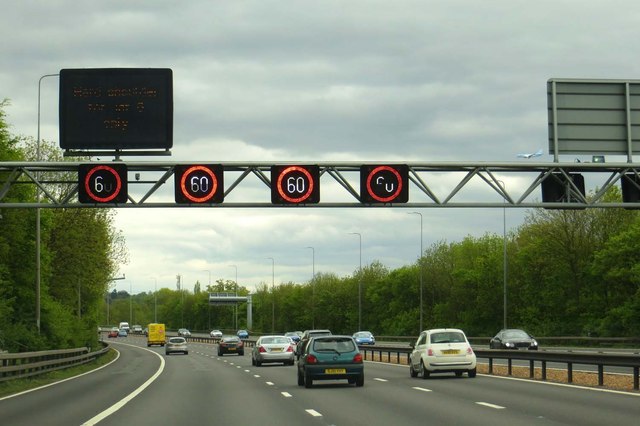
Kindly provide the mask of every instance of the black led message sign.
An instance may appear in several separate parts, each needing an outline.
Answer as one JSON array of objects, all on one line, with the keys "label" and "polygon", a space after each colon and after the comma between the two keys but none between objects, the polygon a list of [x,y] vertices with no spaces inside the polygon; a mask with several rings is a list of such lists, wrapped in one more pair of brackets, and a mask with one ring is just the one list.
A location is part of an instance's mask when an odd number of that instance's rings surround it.
[{"label": "black led message sign", "polygon": [[60,143],[61,149],[77,149],[81,150],[102,149],[124,150],[129,149],[170,149],[173,144],[173,115],[172,70],[160,68],[107,68],[103,69],[61,69],[60,74],[59,117]]}]

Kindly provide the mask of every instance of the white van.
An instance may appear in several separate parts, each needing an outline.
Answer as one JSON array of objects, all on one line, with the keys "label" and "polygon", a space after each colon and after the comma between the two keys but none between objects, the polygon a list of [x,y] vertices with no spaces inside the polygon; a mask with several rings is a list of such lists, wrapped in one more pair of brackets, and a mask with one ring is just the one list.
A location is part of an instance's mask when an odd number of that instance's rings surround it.
[{"label": "white van", "polygon": [[119,325],[119,329],[123,329],[127,331],[128,334],[130,331],[130,327],[128,322],[120,322]]}]

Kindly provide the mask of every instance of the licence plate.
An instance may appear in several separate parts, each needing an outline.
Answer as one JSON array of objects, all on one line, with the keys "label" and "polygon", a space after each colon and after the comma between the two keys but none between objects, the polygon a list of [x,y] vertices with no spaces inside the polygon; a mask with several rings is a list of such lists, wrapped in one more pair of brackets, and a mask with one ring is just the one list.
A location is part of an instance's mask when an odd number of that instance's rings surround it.
[{"label": "licence plate", "polygon": [[271,352],[282,352],[282,348],[273,348],[272,347]]},{"label": "licence plate", "polygon": [[234,347],[228,347],[227,349],[232,351],[237,349]]},{"label": "licence plate", "polygon": [[346,374],[346,369],[325,369],[325,374]]},{"label": "licence plate", "polygon": [[442,350],[442,354],[447,355],[457,355],[459,352],[459,350],[451,349],[447,350]]}]

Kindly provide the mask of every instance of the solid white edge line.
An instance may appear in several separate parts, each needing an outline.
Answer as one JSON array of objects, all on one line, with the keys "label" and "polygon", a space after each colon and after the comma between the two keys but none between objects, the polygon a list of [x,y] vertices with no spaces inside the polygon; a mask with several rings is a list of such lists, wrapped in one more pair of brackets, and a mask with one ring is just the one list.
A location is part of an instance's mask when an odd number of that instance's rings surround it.
[{"label": "solid white edge line", "polygon": [[134,391],[113,405],[82,424],[88,426],[95,425],[120,409],[138,395],[160,376],[164,369],[165,365],[165,361],[161,355],[156,352],[146,348],[134,345],[126,344],[126,345],[151,352],[159,358],[161,362],[160,366],[154,375],[152,376]]},{"label": "solid white edge line", "polygon": [[110,365],[114,362],[119,359],[120,353],[116,348],[110,348],[116,351],[117,355],[112,361],[102,366],[90,371],[83,373],[79,374],[75,376],[64,379],[48,384],[42,386],[27,390],[14,394],[3,397],[0,398],[0,401],[15,397],[35,391],[39,390],[55,385],[87,375],[97,371]]}]

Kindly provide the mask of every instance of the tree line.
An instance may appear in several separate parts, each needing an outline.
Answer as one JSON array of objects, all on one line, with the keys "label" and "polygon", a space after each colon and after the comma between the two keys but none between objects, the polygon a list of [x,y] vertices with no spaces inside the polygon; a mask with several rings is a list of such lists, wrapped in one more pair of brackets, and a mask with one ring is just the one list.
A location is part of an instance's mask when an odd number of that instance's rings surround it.
[{"label": "tree line", "polygon": [[[363,328],[380,335],[417,335],[420,330],[420,293],[423,301],[423,327],[458,327],[475,336],[492,335],[503,327],[504,243],[507,251],[507,326],[523,328],[537,336],[599,336],[636,337],[640,335],[640,219],[636,211],[609,208],[578,210],[530,210],[523,223],[506,236],[491,234],[469,236],[458,242],[439,241],[428,247],[415,263],[391,270],[377,260],[342,278],[329,271],[317,273],[313,279],[305,283],[283,282],[273,287],[259,282],[252,294],[252,331],[261,333],[326,328],[338,333],[351,333]],[[247,328],[246,306],[209,306],[207,293],[225,291],[248,295],[250,290],[226,279],[205,287],[198,281],[181,290],[161,289],[156,292],[132,295],[111,290],[119,268],[128,262],[125,239],[113,226],[114,209],[41,209],[41,324],[38,330],[35,319],[36,281],[36,209],[3,209],[1,203],[35,201],[38,196],[34,185],[13,185],[0,201],[0,350],[20,351],[83,346],[97,347],[97,327],[124,321],[144,325],[157,320],[174,329],[182,327],[198,330]],[[5,116],[6,101],[0,103],[0,161],[35,161],[36,140],[11,134]],[[44,175],[40,177],[48,191],[66,193],[73,190],[73,184],[47,186],[46,182],[73,181],[73,176]],[[50,143],[40,143],[42,160],[63,161],[60,151]],[[621,200],[621,193],[615,186],[605,195],[610,200]],[[0,189],[8,178],[7,173],[0,172]]]}]

